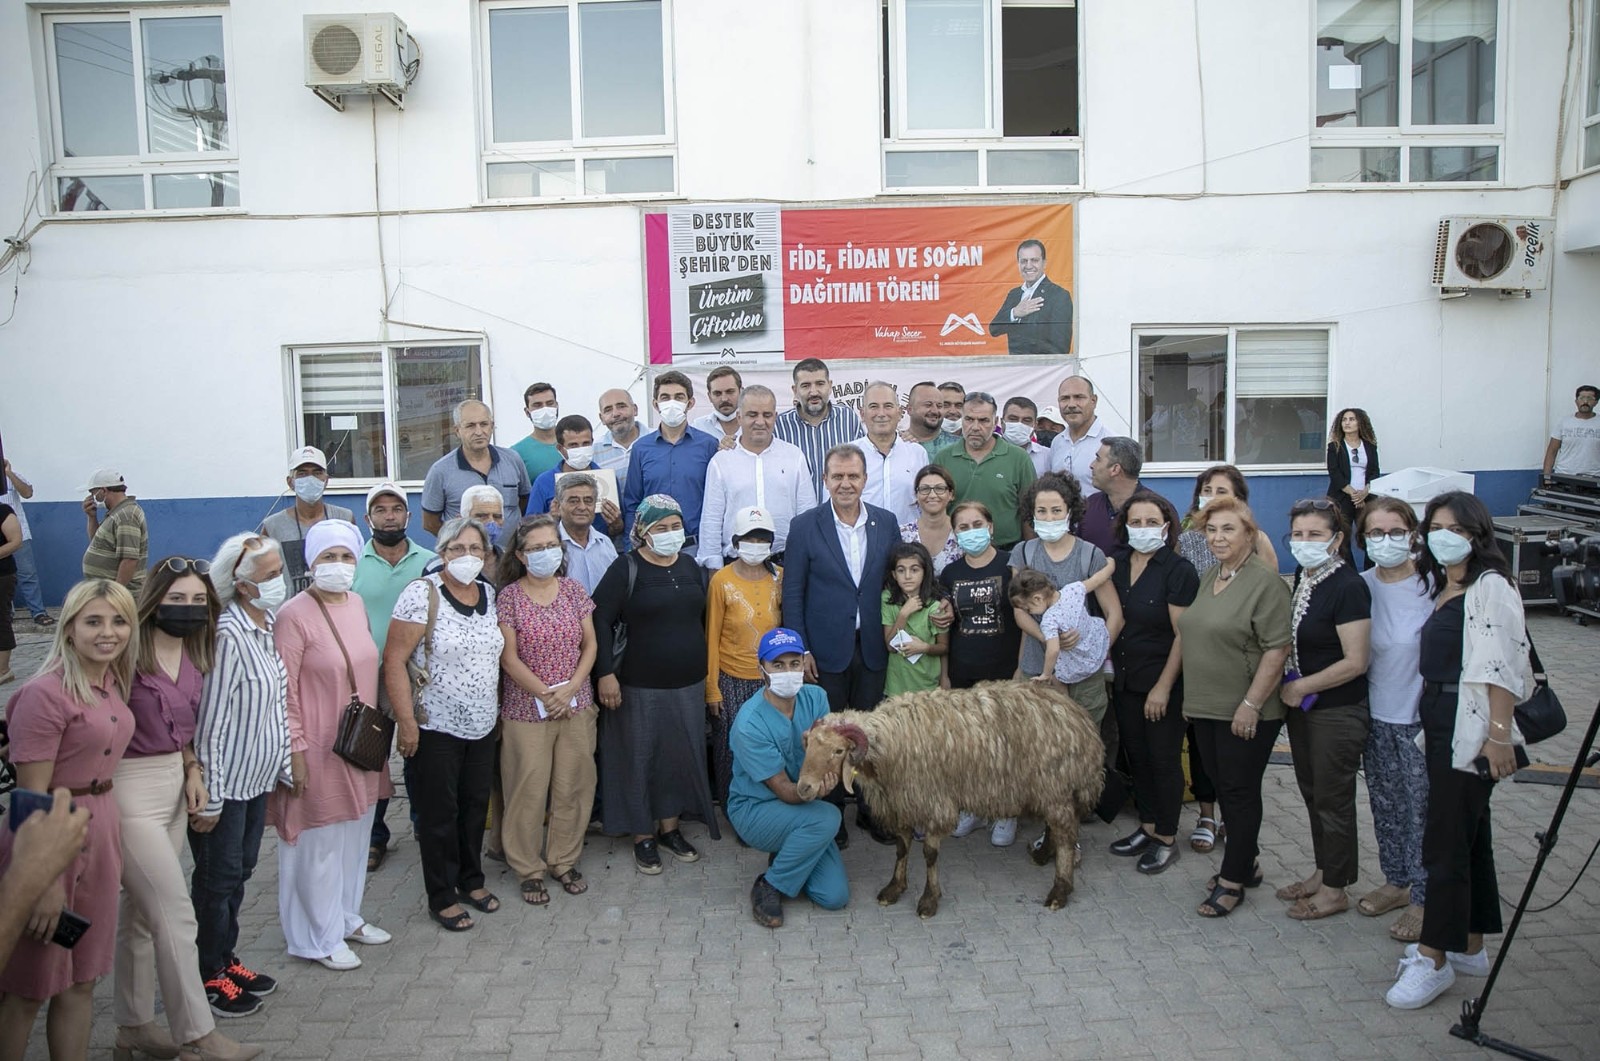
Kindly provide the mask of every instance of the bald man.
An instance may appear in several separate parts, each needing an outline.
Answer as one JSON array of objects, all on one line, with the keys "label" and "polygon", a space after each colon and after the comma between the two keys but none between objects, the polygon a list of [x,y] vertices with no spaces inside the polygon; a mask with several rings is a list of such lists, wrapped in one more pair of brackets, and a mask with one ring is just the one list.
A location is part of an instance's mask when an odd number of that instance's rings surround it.
[{"label": "bald man", "polygon": [[445,521],[460,514],[462,494],[473,485],[489,485],[499,490],[507,511],[522,512],[525,508],[531,486],[524,463],[515,451],[492,444],[494,429],[493,414],[483,402],[472,398],[458,404],[452,412],[452,429],[459,442],[458,447],[435,462],[428,471],[422,490],[423,527],[429,534],[436,534]]}]

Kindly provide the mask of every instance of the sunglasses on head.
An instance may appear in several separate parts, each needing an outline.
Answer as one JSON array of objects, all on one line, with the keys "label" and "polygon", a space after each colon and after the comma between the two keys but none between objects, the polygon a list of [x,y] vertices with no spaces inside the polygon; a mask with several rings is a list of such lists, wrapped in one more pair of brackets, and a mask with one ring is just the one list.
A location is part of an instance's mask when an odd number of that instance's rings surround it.
[{"label": "sunglasses on head", "polygon": [[1327,498],[1307,498],[1295,502],[1291,509],[1291,514],[1301,514],[1312,511],[1329,511],[1336,507],[1335,503]]},{"label": "sunglasses on head", "polygon": [[208,575],[211,568],[209,561],[202,559],[195,559],[179,557],[171,557],[164,561],[158,568],[180,576],[189,572],[203,576]]}]

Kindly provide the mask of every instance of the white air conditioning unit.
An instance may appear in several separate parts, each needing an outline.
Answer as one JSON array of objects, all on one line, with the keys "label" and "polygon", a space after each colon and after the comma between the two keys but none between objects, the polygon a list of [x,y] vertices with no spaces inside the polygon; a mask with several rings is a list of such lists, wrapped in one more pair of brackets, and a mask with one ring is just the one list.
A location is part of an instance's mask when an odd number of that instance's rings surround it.
[{"label": "white air conditioning unit", "polygon": [[320,97],[342,111],[342,96],[380,94],[402,108],[404,93],[417,71],[417,48],[401,20],[392,13],[304,16],[305,84]]},{"label": "white air conditioning unit", "polygon": [[1550,270],[1549,248],[1552,244],[1553,218],[1532,217],[1454,216],[1442,218],[1439,223],[1432,282],[1446,293],[1462,293],[1471,289],[1491,289],[1520,295],[1547,288]]}]

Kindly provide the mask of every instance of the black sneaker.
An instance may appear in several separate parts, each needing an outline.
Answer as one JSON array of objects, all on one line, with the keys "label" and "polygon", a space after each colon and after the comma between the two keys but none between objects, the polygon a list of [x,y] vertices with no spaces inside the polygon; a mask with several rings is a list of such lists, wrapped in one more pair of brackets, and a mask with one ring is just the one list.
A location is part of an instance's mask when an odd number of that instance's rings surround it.
[{"label": "black sneaker", "polygon": [[225,971],[219,971],[214,978],[205,982],[204,987],[210,1007],[217,1017],[232,1018],[248,1016],[260,1010],[264,1004],[259,997],[243,989],[229,977]]},{"label": "black sneaker", "polygon": [[658,833],[657,840],[661,846],[666,848],[668,852],[681,862],[690,863],[697,861],[701,855],[686,839],[679,828],[666,833]]},{"label": "black sneaker", "polygon": [[781,894],[762,875],[755,880],[751,893],[751,903],[753,918],[757,923],[769,928],[781,927],[783,920]]},{"label": "black sneaker", "polygon": [[272,993],[278,985],[276,979],[266,974],[256,972],[244,966],[235,955],[221,972],[243,990],[258,997],[263,997]]},{"label": "black sneaker", "polygon": [[646,838],[635,843],[634,848],[636,867],[640,873],[648,875],[659,875],[662,871],[662,864],[657,847],[657,843],[655,839]]}]

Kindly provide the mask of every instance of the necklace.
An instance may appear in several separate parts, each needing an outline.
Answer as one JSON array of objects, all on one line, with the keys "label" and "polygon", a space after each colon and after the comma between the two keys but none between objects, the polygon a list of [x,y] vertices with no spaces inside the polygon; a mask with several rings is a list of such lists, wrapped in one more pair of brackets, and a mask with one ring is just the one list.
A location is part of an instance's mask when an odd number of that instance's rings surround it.
[{"label": "necklace", "polygon": [[1341,557],[1336,556],[1313,572],[1303,572],[1293,594],[1291,622],[1290,665],[1296,672],[1301,671],[1298,655],[1298,630],[1309,608],[1310,600],[1315,588],[1342,567],[1344,562]]}]

